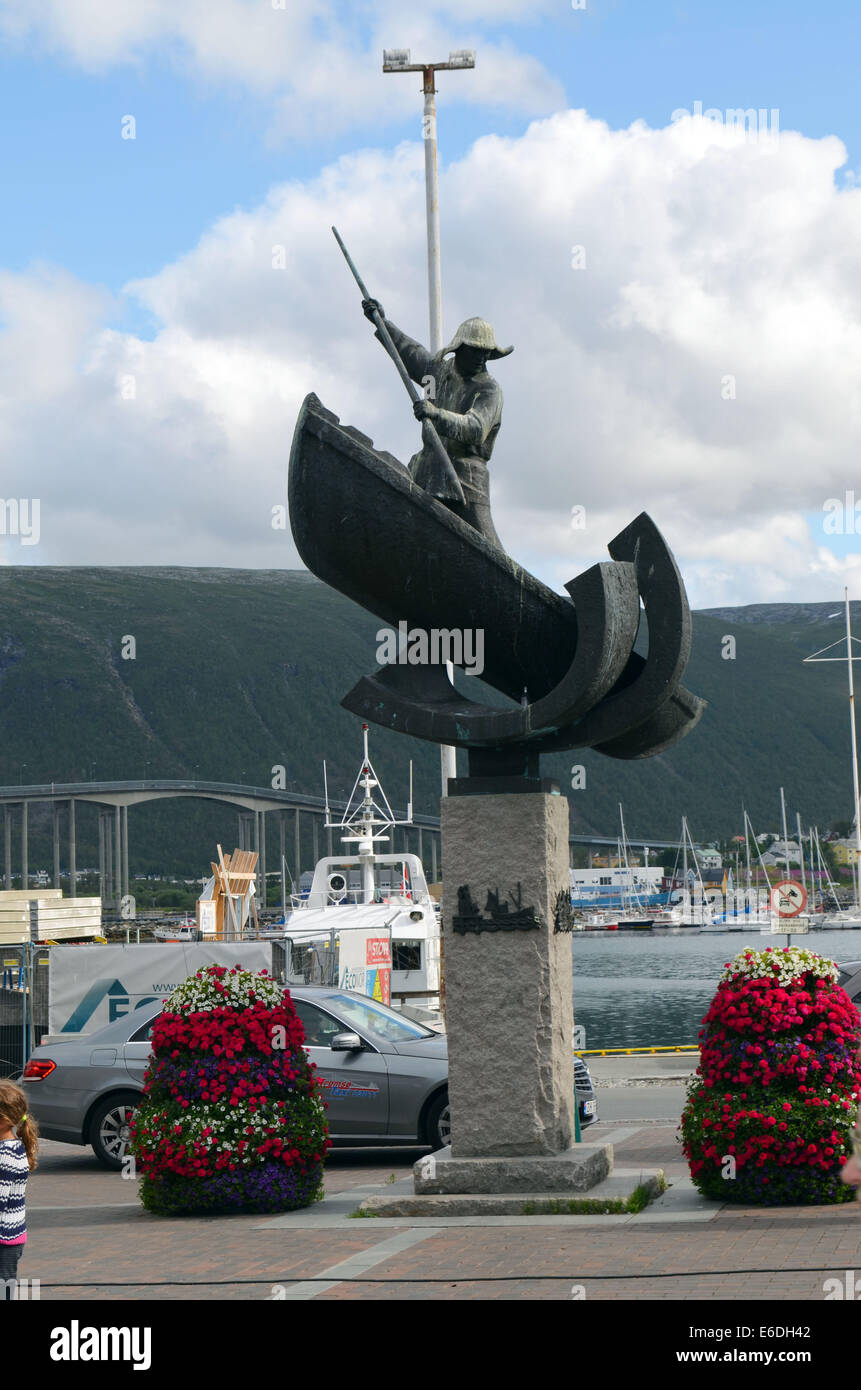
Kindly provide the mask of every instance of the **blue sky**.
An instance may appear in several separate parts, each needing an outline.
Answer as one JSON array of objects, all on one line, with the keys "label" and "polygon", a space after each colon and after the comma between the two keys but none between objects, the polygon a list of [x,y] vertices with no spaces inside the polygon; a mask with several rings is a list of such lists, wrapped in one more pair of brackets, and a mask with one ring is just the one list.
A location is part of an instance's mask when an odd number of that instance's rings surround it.
[{"label": "blue sky", "polygon": [[[267,137],[268,97],[239,85],[205,83],[179,68],[169,48],[151,50],[143,60],[85,72],[67,57],[40,55],[32,44],[7,44],[0,58],[0,149],[5,211],[0,224],[0,264],[16,271],[39,259],[59,264],[82,278],[118,290],[127,280],[148,275],[183,251],[221,214],[257,204],[274,182],[311,176],[334,157],[369,144],[391,145],[417,136],[415,119],[378,126],[372,112],[349,133],[275,143]],[[574,11],[560,0],[559,13],[536,25],[511,23],[493,28],[493,35],[538,58],[563,86],[568,102],[619,129],[640,118],[655,128],[666,124],[672,111],[701,99],[706,107],[779,107],[781,129],[795,129],[813,137],[836,133],[847,145],[850,168],[861,161],[861,114],[856,93],[861,11],[852,0],[786,0],[726,0],[712,4],[651,0],[587,0],[586,11]],[[442,159],[459,157],[482,133],[517,134],[529,123],[520,113],[466,105],[457,95],[474,77],[463,71],[439,77],[439,124]],[[119,139],[120,119],[129,112],[137,119],[137,140]],[[379,82],[416,83],[415,77],[380,75]],[[391,46],[399,42],[396,21],[392,21]]]},{"label": "blue sky", "polygon": [[[43,498],[43,541],[25,549],[0,535],[0,555],[16,563],[296,564],[269,519],[284,490],[285,450],[302,396],[312,388],[399,456],[410,457],[415,429],[385,362],[373,350],[327,231],[334,219],[389,311],[417,334],[427,319],[419,77],[381,73],[382,47],[411,47],[414,60],[474,46],[478,66],[438,77],[444,314],[486,313],[518,353],[505,368],[506,424],[494,457],[494,513],[522,559],[557,587],[597,558],[635,505],[654,507],[683,563],[693,602],[708,605],[839,595],[848,575],[861,582],[861,540],[855,535],[823,531],[823,502],[855,486],[861,435],[861,192],[861,109],[856,98],[861,13],[857,0],[714,0],[588,0],[585,11],[558,0],[284,0],[213,0],[0,0],[0,431],[5,495]],[[730,132],[670,125],[673,111],[702,108],[779,110],[781,149],[770,154]],[[577,537],[567,524],[572,502],[589,506],[590,530]],[[572,276],[570,246],[588,242],[590,274]],[[543,411],[541,455],[528,470],[536,410]],[[271,247],[287,244],[287,273],[272,279]],[[720,393],[725,373],[739,378],[731,406]],[[137,138],[121,139],[122,119],[132,115]],[[133,379],[135,406],[117,391]],[[638,120],[646,138],[623,135]],[[238,491],[235,512],[219,499]]]}]

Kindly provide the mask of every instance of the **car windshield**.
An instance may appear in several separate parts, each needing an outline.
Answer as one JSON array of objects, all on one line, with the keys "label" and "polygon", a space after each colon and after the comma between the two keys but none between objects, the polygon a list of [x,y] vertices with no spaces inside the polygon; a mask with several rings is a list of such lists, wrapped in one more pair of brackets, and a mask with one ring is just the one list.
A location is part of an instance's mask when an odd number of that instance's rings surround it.
[{"label": "car windshield", "polygon": [[388,1007],[340,993],[326,998],[339,1017],[359,1031],[367,1031],[388,1042],[398,1043],[436,1036],[433,1032],[405,1018]]}]

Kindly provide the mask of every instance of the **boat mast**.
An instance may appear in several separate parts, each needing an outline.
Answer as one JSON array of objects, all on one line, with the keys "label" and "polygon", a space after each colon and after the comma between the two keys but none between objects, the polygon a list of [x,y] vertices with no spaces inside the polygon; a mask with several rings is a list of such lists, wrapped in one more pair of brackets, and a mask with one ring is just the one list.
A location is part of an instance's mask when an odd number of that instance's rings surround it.
[{"label": "boat mast", "polygon": [[800,856],[801,876],[802,887],[806,897],[807,895],[806,878],[805,869],[803,836],[800,815],[797,811],[796,821],[797,819],[797,830]]},{"label": "boat mast", "polygon": [[822,907],[823,896],[822,889],[821,872],[817,876],[816,869],[816,864],[814,856],[814,844],[813,827],[809,825],[808,830],[809,857],[811,889],[811,893],[815,900],[815,893],[817,886],[819,891],[819,900],[817,906]]},{"label": "boat mast", "polygon": [[[853,655],[852,646],[853,642],[859,640],[852,637],[848,587],[844,587],[847,653],[845,657],[826,657],[824,653],[839,645],[838,641],[804,659],[804,663],[846,661],[848,670],[850,718],[851,754],[852,763],[854,820],[856,845],[856,856],[852,874],[853,892],[856,909],[861,908],[861,799],[859,792],[858,757],[854,699],[854,684],[853,661],[861,658]],[[836,617],[839,613],[834,613],[830,617]]]},{"label": "boat mast", "polygon": [[780,792],[782,824],[785,854],[786,875],[787,879],[791,878],[788,845],[788,837],[784,791],[784,787],[780,787]]},{"label": "boat mast", "polygon": [[820,869],[820,882],[822,873],[824,872],[829,891],[835,903],[836,910],[839,917],[844,910],[841,906],[836,887],[831,879],[828,867],[827,862],[822,854],[820,845],[818,827],[815,828],[817,851]]},{"label": "boat mast", "polygon": [[[327,815],[326,828],[346,831],[340,837],[343,844],[356,842],[361,874],[361,901],[366,904],[374,902],[375,892],[374,866],[377,845],[388,842],[395,826],[412,825],[413,771],[410,763],[410,793],[406,820],[397,820],[370,760],[368,741],[368,724],[363,722],[363,760],[341,820],[335,825]],[[325,799],[328,807],[328,788],[324,765]],[[378,789],[381,805],[374,801],[373,788]],[[363,794],[353,810],[360,787]]]}]

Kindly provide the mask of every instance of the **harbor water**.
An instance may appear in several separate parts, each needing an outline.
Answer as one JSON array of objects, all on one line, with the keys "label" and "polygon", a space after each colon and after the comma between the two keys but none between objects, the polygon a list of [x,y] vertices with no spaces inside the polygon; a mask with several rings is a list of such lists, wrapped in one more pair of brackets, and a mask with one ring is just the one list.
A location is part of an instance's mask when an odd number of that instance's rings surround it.
[{"label": "harbor water", "polygon": [[[694,1044],[725,964],[743,948],[785,947],[785,935],[768,936],[757,931],[679,935],[597,931],[576,933],[572,936],[575,1022],[585,1029],[585,1049]],[[861,960],[861,929],[842,929],[793,936],[791,945],[804,947],[840,963]]]}]

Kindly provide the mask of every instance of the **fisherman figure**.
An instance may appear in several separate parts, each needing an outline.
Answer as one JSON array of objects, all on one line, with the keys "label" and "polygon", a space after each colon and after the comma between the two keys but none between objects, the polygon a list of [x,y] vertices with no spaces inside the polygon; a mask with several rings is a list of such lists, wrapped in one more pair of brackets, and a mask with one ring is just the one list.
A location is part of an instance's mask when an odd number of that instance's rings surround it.
[{"label": "fisherman figure", "polygon": [[491,325],[481,318],[470,318],[461,324],[452,341],[435,356],[388,320],[379,301],[368,298],[361,302],[366,317],[373,322],[375,312],[380,314],[412,380],[425,387],[432,382],[431,397],[414,402],[413,410],[418,421],[430,420],[441,437],[465,495],[463,504],[437,493],[432,485],[435,472],[426,446],[413,456],[408,465],[412,480],[435,496],[494,545],[502,548],[490,514],[488,465],[501,423],[503,396],[499,383],[486,371],[486,361],[510,355],[514,347],[498,348]]}]

